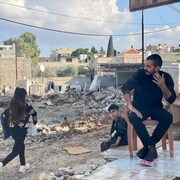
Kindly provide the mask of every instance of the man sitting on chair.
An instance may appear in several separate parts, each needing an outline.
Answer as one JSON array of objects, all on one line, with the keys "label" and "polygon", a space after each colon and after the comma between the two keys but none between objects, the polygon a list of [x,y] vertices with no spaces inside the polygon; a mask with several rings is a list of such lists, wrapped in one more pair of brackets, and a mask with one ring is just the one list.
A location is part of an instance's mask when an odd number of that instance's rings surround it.
[{"label": "man sitting on chair", "polygon": [[[171,124],[173,119],[171,114],[167,110],[163,109],[162,98],[164,97],[166,101],[170,104],[174,102],[176,98],[176,94],[174,90],[174,83],[171,76],[166,72],[161,71],[160,69],[162,65],[162,61],[161,57],[157,54],[153,54],[148,56],[146,60],[144,69],[139,70],[121,87],[124,97],[127,106],[130,111],[129,116],[129,120],[133,126],[143,145],[142,149],[138,151],[136,155],[141,159],[148,161],[152,161],[158,157],[156,149],[156,145],[161,139]],[[150,118],[156,120],[159,122],[157,126],[151,136],[149,134],[143,122],[148,117],[152,117]],[[133,100],[131,103],[131,91],[134,90]]]}]

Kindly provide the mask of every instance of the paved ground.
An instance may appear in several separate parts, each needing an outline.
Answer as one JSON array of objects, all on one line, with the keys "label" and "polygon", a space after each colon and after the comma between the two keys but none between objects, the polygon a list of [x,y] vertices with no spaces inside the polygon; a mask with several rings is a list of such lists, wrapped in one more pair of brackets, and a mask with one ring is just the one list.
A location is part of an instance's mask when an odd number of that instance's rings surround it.
[{"label": "paved ground", "polygon": [[173,158],[170,158],[169,152],[168,148],[167,150],[162,150],[162,148],[158,148],[158,165],[153,167],[145,167],[140,165],[139,160],[137,157],[133,158],[134,159],[129,158],[128,151],[126,150],[120,150],[112,149],[107,151],[109,152],[106,152],[105,156],[110,158],[118,158],[118,159],[111,162],[100,168],[94,173],[88,177],[82,179],[85,180],[92,180],[96,179],[101,180],[110,180],[108,179],[115,180],[145,180],[143,179],[150,180],[171,180],[175,178],[176,177],[180,177],[180,141],[174,141],[175,155]]},{"label": "paved ground", "polygon": [[140,165],[139,160],[137,157],[133,158],[134,159],[129,158],[129,151],[127,150],[123,150],[111,149],[101,154],[106,158],[113,160],[112,162],[108,163],[102,167],[98,169],[93,173],[89,176],[82,179],[85,180],[92,180],[96,179],[101,180],[110,180],[108,179],[115,180],[145,180],[143,179],[150,180],[171,180],[177,177],[176,180],[180,180],[180,150],[179,152],[180,146],[180,123],[176,123],[173,127],[174,147],[174,156],[172,159],[170,156],[169,150],[169,146],[167,143],[167,150],[162,150],[162,147],[158,148],[158,162],[157,166],[151,167],[145,167]]}]

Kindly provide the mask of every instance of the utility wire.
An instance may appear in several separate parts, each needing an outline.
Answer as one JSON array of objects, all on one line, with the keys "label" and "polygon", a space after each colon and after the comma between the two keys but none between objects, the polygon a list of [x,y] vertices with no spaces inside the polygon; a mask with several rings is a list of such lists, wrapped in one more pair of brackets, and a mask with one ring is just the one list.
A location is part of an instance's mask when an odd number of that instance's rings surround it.
[{"label": "utility wire", "polygon": [[[74,16],[63,14],[53,12],[42,10],[31,8],[26,6],[22,6],[6,2],[0,1],[0,3],[16,7],[26,9],[35,11],[43,13],[51,14],[65,17],[70,18],[80,19],[85,20],[91,21],[102,22],[107,23],[122,24],[137,25],[141,25],[141,23],[124,23],[116,21],[104,20],[95,19],[89,18],[80,17]],[[163,25],[161,24],[144,24],[147,25]],[[174,24],[180,24],[178,23],[171,23]]]},{"label": "utility wire", "polygon": [[[170,28],[170,27],[159,13],[156,9],[155,11],[163,22],[164,22],[164,24]],[[172,31],[178,35],[180,35],[178,33],[180,32],[177,32],[173,29],[171,29]]]},{"label": "utility wire", "polygon": [[169,5],[168,6],[179,14],[180,14],[180,10],[179,10],[171,4]]},{"label": "utility wire", "polygon": [[[36,9],[25,6],[16,5],[14,4],[0,1],[0,3],[6,4],[20,8],[27,9],[40,12],[50,14],[61,16],[71,18],[81,19],[85,20],[94,21],[102,22],[115,23],[119,23],[121,22],[110,21],[106,21],[95,19],[81,17],[68,15],[64,14],[58,13],[47,11]],[[134,24],[132,23],[120,23],[123,24]],[[140,26],[140,23],[139,24]]]},{"label": "utility wire", "polygon": [[[48,28],[37,26],[24,23],[11,20],[3,18],[0,18],[0,20],[1,20],[17,24],[26,26],[39,29],[50,31],[54,32],[63,33],[76,35],[91,36],[110,36],[110,34],[106,35],[108,34],[97,34],[85,33],[75,32],[65,31],[59,30]],[[145,32],[144,34],[151,34],[160,32],[168,30],[174,28],[178,27],[179,25],[175,26],[174,26],[167,28],[163,29],[149,32]],[[140,35],[143,33],[131,33],[133,34],[128,34],[112,35],[113,36],[131,36]]]}]

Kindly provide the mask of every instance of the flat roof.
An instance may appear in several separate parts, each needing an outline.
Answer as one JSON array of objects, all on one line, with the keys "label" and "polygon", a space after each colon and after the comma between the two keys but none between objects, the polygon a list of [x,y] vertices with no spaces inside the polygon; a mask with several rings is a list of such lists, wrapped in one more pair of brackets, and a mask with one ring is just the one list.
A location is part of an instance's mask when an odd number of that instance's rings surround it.
[{"label": "flat roof", "polygon": [[130,63],[101,63],[96,65],[100,66],[100,69],[104,71],[112,71],[110,72],[115,71],[125,70],[128,71],[133,69],[134,70],[138,69],[142,67],[142,64],[140,63],[132,63],[134,64]]}]

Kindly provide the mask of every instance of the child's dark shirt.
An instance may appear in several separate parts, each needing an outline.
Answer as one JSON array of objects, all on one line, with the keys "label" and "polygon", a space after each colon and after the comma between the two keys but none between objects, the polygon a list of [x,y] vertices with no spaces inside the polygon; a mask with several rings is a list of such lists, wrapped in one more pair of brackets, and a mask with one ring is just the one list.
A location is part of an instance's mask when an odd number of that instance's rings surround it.
[{"label": "child's dark shirt", "polygon": [[111,137],[111,138],[115,138],[117,139],[119,135],[121,138],[120,144],[127,144],[127,124],[126,120],[125,120],[121,117],[120,116],[115,120],[113,120],[111,127],[110,133]]}]

